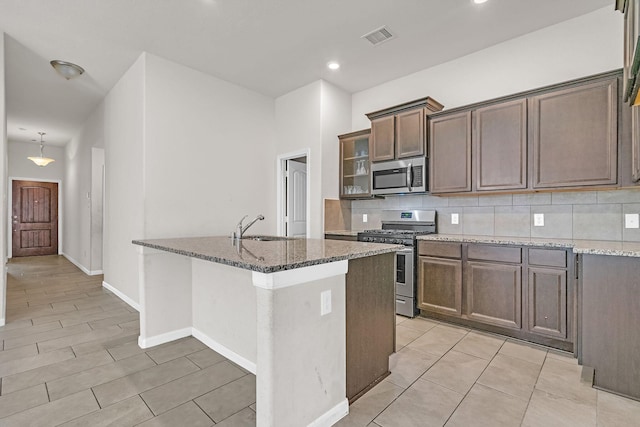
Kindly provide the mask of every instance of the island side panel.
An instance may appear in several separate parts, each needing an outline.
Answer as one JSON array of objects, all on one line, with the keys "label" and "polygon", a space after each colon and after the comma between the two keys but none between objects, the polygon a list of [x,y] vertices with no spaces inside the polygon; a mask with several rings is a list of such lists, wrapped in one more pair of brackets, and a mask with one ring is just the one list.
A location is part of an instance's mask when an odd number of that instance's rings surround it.
[{"label": "island side panel", "polygon": [[252,271],[197,259],[193,259],[192,263],[193,305],[193,335],[209,347],[251,372],[256,374],[256,289],[252,283]]},{"label": "island side panel", "polygon": [[346,277],[346,322],[347,394],[350,404],[389,374],[389,357],[395,349],[395,252],[375,256],[350,260],[348,273]]},{"label": "island side panel", "polygon": [[[348,413],[348,402],[346,398],[346,357],[345,274],[348,262],[343,261],[343,274],[276,289],[257,288],[258,336],[257,393],[257,427],[283,426],[331,425]],[[321,293],[331,291],[331,312],[321,316]],[[314,277],[314,271],[309,271],[307,280]]]},{"label": "island side panel", "polygon": [[159,251],[144,247],[139,247],[139,268],[140,328],[139,347],[147,348],[191,335],[192,323],[191,259],[185,256]]}]

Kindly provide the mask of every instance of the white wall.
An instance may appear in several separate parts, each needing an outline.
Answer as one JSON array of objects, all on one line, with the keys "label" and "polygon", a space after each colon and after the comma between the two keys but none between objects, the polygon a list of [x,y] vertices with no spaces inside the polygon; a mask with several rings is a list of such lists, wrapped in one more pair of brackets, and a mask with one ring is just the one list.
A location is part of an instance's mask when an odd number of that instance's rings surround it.
[{"label": "white wall", "polygon": [[4,47],[5,43],[5,34],[0,31],[0,144],[0,237],[0,265],[1,269],[0,274],[0,326],[5,325],[6,301],[6,271],[5,267],[7,259],[7,193],[8,157],[6,125],[5,92],[5,79],[4,75],[5,63]]},{"label": "white wall", "polygon": [[327,82],[320,80],[284,95],[276,99],[277,147],[278,156],[308,148],[310,152],[310,157],[307,162],[308,166],[308,180],[310,184],[310,238],[321,238],[323,231],[323,198],[336,198],[338,194],[338,144],[337,135],[349,131],[350,110],[351,98],[349,94]]},{"label": "white wall", "polygon": [[63,181],[65,176],[65,149],[61,147],[46,145],[46,138],[45,141],[44,156],[52,158],[56,161],[44,167],[36,166],[32,161],[26,158],[39,156],[39,144],[9,141],[8,145],[8,171],[9,177],[30,178],[48,180],[59,180]]},{"label": "white wall", "polygon": [[143,54],[123,76],[105,98],[104,105],[105,191],[105,220],[103,266],[105,282],[130,302],[138,303],[138,257],[135,246],[130,243],[134,239],[144,238],[144,195],[143,178],[144,105],[145,55]]},{"label": "white wall", "polygon": [[95,147],[91,147],[91,184],[90,203],[91,207],[90,252],[90,269],[95,272],[102,271],[103,245],[103,213],[105,152],[104,148]]},{"label": "white wall", "polygon": [[352,130],[370,127],[370,123],[364,114],[425,96],[430,96],[444,104],[447,109],[606,71],[622,68],[623,15],[610,6],[596,11],[499,44],[463,57],[354,94],[353,99]]},{"label": "white wall", "polygon": [[[102,204],[101,194],[98,201],[93,200],[92,147],[104,147],[104,104],[100,103],[98,107],[94,110],[78,132],[66,146],[64,206],[63,247],[62,251],[64,255],[82,269],[86,274],[98,274],[102,271],[101,240],[94,244],[101,245],[99,249],[93,247],[92,235],[96,232],[93,223],[93,206],[98,203]],[[96,258],[92,255],[96,250],[100,251],[100,257]],[[100,218],[100,233],[102,232],[101,227],[102,219]]]},{"label": "white wall", "polygon": [[209,235],[230,235],[238,221],[244,214],[254,218],[260,212],[266,219],[255,224],[251,231],[255,233],[276,233],[276,203],[274,99],[147,53],[146,66],[144,158],[145,232],[145,238]]}]

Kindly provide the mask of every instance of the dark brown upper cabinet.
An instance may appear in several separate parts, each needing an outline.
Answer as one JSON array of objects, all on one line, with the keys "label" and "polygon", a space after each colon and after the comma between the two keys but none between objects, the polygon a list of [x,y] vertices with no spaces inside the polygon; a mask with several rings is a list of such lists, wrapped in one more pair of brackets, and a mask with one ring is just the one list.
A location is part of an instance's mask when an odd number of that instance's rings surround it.
[{"label": "dark brown upper cabinet", "polygon": [[339,174],[340,188],[339,190],[340,198],[349,198],[353,199],[370,197],[370,181],[371,183],[369,158],[370,152],[370,130],[368,129],[338,136],[340,145]]},{"label": "dark brown upper cabinet", "polygon": [[617,78],[610,78],[604,80],[550,92],[530,98],[531,123],[530,142],[532,149],[532,188],[580,187],[585,186],[617,184],[618,110]]},{"label": "dark brown upper cabinet", "polygon": [[373,162],[421,156],[425,155],[425,115],[442,110],[443,106],[433,99],[427,97],[367,114],[367,116],[371,121],[371,145],[372,149],[371,158]]},{"label": "dark brown upper cabinet", "polygon": [[623,50],[623,89],[622,97],[624,102],[633,105],[640,105],[640,100],[638,94],[640,87],[640,79],[639,75],[640,69],[640,45],[637,43],[640,38],[640,2],[637,0],[618,0],[616,3],[616,9],[624,13]]},{"label": "dark brown upper cabinet", "polygon": [[467,192],[471,190],[471,110],[460,113],[433,118],[429,122],[430,181],[430,191],[435,194]]},{"label": "dark brown upper cabinet", "polygon": [[477,109],[473,113],[473,139],[475,182],[475,189],[479,191],[522,189],[527,188],[527,103],[526,99],[501,103]]}]

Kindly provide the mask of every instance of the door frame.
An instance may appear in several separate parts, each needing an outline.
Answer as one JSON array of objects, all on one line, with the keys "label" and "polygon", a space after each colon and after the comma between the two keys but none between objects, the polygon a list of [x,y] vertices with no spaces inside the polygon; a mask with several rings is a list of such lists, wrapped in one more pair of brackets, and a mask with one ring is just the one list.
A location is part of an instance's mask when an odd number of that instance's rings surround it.
[{"label": "door frame", "polygon": [[284,212],[286,212],[285,181],[286,165],[286,161],[302,157],[306,157],[306,169],[307,173],[306,188],[306,237],[310,238],[310,227],[311,223],[310,218],[311,211],[310,207],[311,193],[310,165],[311,161],[310,152],[310,148],[306,148],[277,156],[277,235],[284,236],[285,224]]},{"label": "door frame", "polygon": [[13,212],[12,214],[13,204],[13,181],[29,181],[38,182],[57,183],[58,187],[58,243],[57,254],[61,255],[61,250],[63,238],[62,232],[63,216],[62,193],[62,180],[35,178],[21,177],[9,177],[8,186],[8,201],[7,205],[8,209],[7,224],[7,258],[12,259],[12,220]]}]

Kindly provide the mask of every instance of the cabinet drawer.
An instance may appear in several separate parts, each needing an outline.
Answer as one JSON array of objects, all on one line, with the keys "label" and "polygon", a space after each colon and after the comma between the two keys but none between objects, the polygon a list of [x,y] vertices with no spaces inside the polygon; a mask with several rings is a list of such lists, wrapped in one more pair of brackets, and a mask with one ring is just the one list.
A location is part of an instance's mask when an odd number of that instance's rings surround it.
[{"label": "cabinet drawer", "polygon": [[418,249],[419,255],[450,258],[454,258],[461,259],[461,243],[436,242],[432,242],[420,241],[418,244]]},{"label": "cabinet drawer", "polygon": [[470,244],[468,247],[468,259],[515,263],[521,263],[521,248],[499,246]]},{"label": "cabinet drawer", "polygon": [[567,258],[566,251],[562,250],[536,249],[531,248],[528,250],[529,264],[532,265],[567,268]]}]

